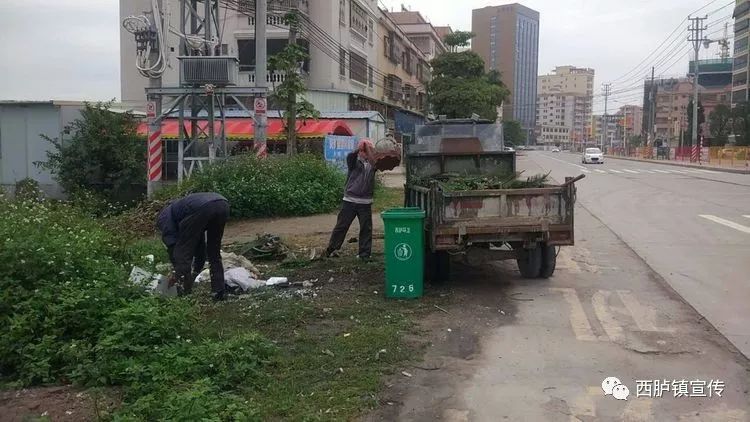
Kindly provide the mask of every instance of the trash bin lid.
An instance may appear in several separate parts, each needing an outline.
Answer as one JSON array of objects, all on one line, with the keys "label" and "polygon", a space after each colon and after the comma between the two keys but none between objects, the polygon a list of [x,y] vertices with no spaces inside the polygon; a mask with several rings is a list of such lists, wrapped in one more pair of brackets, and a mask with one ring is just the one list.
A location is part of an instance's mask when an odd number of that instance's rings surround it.
[{"label": "trash bin lid", "polygon": [[423,219],[425,216],[425,211],[420,208],[414,207],[407,208],[393,208],[385,211],[380,214],[384,220],[391,219]]}]

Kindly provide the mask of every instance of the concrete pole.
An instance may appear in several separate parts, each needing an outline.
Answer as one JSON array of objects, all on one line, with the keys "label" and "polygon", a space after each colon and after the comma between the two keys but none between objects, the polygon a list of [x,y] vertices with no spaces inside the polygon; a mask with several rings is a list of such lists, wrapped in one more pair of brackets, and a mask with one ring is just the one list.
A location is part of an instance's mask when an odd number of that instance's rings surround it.
[{"label": "concrete pole", "polygon": [[[160,94],[147,96],[147,110],[148,126],[147,149],[147,197],[151,198],[161,182],[162,178],[162,153],[161,130],[162,99]],[[160,74],[157,78],[149,78],[149,88],[162,88],[162,79]],[[160,54],[159,50],[165,50],[161,44],[156,52],[152,51],[150,59],[150,63],[155,63],[159,58]],[[158,0],[157,3],[160,13],[162,9],[162,0]],[[161,16],[153,15],[155,28],[157,19],[161,20]],[[166,39],[161,39],[162,43],[166,42]]]},{"label": "concrete pole", "polygon": [[[256,87],[266,89],[259,95],[265,102],[267,99],[267,89],[268,85],[267,78],[268,73],[267,68],[267,52],[266,31],[267,9],[267,0],[256,0],[255,17],[255,43],[256,49],[255,72],[255,81]],[[255,114],[255,129],[254,133],[256,154],[261,157],[265,156],[267,152],[267,114],[264,112]]]},{"label": "concrete pole", "polygon": [[[287,155],[295,155],[297,151],[296,128],[296,115],[297,111],[296,104],[296,93],[290,93],[288,100],[290,107],[287,118],[288,133],[287,138]],[[289,25],[289,34],[288,41],[289,45],[296,45],[297,41],[297,19],[299,19],[299,13],[297,9],[297,0],[291,0],[291,8],[290,13],[294,13],[294,20]]]}]

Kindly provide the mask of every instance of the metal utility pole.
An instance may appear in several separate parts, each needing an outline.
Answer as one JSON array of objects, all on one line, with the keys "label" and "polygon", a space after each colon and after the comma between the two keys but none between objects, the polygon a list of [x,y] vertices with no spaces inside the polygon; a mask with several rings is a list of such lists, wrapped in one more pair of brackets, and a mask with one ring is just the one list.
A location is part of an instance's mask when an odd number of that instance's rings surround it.
[{"label": "metal utility pole", "polygon": [[703,43],[709,40],[703,36],[703,32],[708,28],[703,23],[707,18],[707,16],[703,17],[688,17],[692,24],[688,29],[691,33],[688,39],[693,45],[695,55],[694,68],[693,95],[692,125],[691,144],[694,148],[698,145],[698,120],[699,74],[699,53],[702,42]]},{"label": "metal utility pole", "polygon": [[254,145],[258,156],[262,157],[267,154],[267,117],[266,113],[268,80],[267,79],[267,47],[266,34],[267,12],[267,0],[255,0],[255,45],[256,49],[255,66],[255,86],[262,89],[262,91],[255,101],[254,110],[255,118]]},{"label": "metal utility pole", "polygon": [[603,84],[603,89],[605,101],[605,107],[603,121],[603,132],[602,136],[601,149],[604,150],[605,139],[609,138],[610,144],[610,151],[612,146],[612,140],[609,136],[609,132],[608,107],[608,98],[611,92],[611,84],[607,83],[608,84]]},{"label": "metal utility pole", "polygon": [[[290,107],[288,111],[287,122],[288,129],[287,142],[287,155],[295,155],[297,151],[296,132],[296,112],[297,114],[296,103],[297,100],[295,92],[290,92],[288,100]],[[289,23],[289,37],[288,42],[290,46],[297,44],[297,21],[299,14],[297,7],[297,0],[290,0],[290,13],[292,17]]]},{"label": "metal utility pole", "polygon": [[650,146],[654,140],[655,136],[655,93],[656,89],[655,84],[655,67],[652,67],[651,78],[651,83],[649,91],[649,106],[650,104],[649,113],[649,132],[647,133],[646,146]]}]

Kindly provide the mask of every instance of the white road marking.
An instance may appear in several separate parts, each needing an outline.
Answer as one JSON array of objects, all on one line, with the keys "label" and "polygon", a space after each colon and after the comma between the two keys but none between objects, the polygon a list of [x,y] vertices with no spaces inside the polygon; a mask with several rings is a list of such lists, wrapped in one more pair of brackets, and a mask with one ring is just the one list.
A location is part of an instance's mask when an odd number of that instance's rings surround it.
[{"label": "white road marking", "polygon": [[623,290],[618,290],[617,293],[623,303],[640,330],[644,331],[665,332],[672,332],[675,330],[671,328],[659,328],[656,324],[656,310],[652,308],[641,305],[631,291]]},{"label": "white road marking", "polygon": [[743,215],[743,217],[748,218],[750,219],[750,215]]},{"label": "white road marking", "polygon": [[712,221],[745,233],[750,234],[750,227],[745,226],[713,215],[699,215],[699,217]]},{"label": "white road marking", "polygon": [[623,173],[621,171],[612,169],[609,169],[610,172],[619,174]]},{"label": "white road marking", "polygon": [[665,174],[670,174],[670,172],[665,170],[654,169],[655,172],[657,172]]},{"label": "white road marking", "polygon": [[590,173],[590,170],[583,168],[579,169],[584,173]]},{"label": "white road marking", "polygon": [[606,171],[598,169],[593,170],[598,173],[606,174]]},{"label": "white road marking", "polygon": [[685,172],[686,171],[673,169],[669,171],[676,173],[685,174]]},{"label": "white road marking", "polygon": [[592,304],[597,317],[600,322],[610,341],[616,342],[622,338],[622,327],[618,324],[613,315],[609,311],[607,302],[609,297],[612,292],[610,291],[599,290],[598,292],[594,293],[592,300]]},{"label": "white road marking", "polygon": [[627,169],[624,169],[623,171],[634,174],[641,174],[637,171]]},{"label": "white road marking", "polygon": [[642,171],[649,174],[653,174],[654,172],[651,170],[641,169],[637,169],[640,171]]},{"label": "white road marking", "polygon": [[570,307],[570,313],[569,317],[572,328],[577,339],[581,341],[597,341],[597,337],[595,336],[587,318],[582,305],[575,290],[571,288],[550,288],[551,291],[556,292],[560,292]]},{"label": "white road marking", "polygon": [[687,169],[689,170],[684,170],[685,172],[694,173],[702,173],[698,170],[692,169]]},{"label": "white road marking", "polygon": [[699,169],[698,170],[698,171],[706,173],[714,174],[718,174],[719,172],[709,170]]}]

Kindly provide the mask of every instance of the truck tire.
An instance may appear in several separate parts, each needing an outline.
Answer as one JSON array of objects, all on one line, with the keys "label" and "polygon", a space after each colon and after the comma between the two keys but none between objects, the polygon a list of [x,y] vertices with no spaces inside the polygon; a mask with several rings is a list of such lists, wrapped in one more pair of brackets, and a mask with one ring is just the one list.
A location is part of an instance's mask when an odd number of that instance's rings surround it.
[{"label": "truck tire", "polygon": [[548,278],[552,276],[555,270],[556,266],[556,251],[554,246],[550,246],[545,243],[540,245],[541,255],[542,255],[540,277],[543,278]]},{"label": "truck tire", "polygon": [[521,257],[517,259],[518,268],[523,278],[530,279],[538,278],[540,275],[542,267],[542,249],[540,245],[532,249],[521,249]]}]

